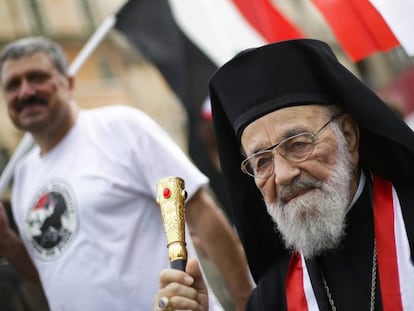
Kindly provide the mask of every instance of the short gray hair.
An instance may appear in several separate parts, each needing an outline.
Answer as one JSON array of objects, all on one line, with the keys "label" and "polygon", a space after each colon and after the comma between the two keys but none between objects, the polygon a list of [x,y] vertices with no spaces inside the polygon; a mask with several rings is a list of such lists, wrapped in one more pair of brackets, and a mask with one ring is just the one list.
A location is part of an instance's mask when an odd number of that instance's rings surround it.
[{"label": "short gray hair", "polygon": [[60,73],[67,76],[67,59],[63,50],[60,45],[53,41],[44,37],[38,36],[30,37],[22,38],[12,42],[5,46],[3,50],[0,55],[0,74],[1,72],[5,61],[9,59],[18,59],[25,56],[31,55],[38,52],[42,52],[46,54],[51,60]]}]

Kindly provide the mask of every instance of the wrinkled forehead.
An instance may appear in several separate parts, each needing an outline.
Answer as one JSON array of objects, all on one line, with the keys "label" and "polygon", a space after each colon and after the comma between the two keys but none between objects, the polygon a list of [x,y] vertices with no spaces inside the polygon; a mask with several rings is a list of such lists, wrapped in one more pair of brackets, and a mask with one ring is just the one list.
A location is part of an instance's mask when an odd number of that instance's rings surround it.
[{"label": "wrinkled forehead", "polygon": [[241,134],[240,140],[243,150],[249,152],[250,148],[259,149],[272,145],[292,136],[306,131],[311,132],[315,130],[321,123],[325,122],[330,115],[329,109],[325,105],[309,104],[310,105],[287,107],[273,111],[253,121],[245,127]]}]

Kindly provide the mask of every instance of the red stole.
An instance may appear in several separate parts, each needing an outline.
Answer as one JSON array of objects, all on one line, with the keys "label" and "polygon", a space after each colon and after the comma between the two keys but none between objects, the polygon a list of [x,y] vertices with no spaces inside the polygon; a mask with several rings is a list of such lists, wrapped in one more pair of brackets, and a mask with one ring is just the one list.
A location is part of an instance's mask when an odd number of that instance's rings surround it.
[{"label": "red stole", "polygon": [[381,294],[384,311],[402,311],[402,302],[401,300],[396,248],[394,226],[394,211],[392,195],[392,187],[391,183],[374,175],[374,225],[378,256],[378,267],[381,287]]}]

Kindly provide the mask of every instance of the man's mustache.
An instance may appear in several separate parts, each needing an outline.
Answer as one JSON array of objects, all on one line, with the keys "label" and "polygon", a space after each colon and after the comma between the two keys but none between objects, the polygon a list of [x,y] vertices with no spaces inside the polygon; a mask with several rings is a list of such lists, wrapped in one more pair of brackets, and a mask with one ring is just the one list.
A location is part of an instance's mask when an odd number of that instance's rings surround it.
[{"label": "man's mustache", "polygon": [[24,107],[25,107],[28,105],[38,104],[47,106],[46,105],[48,104],[46,99],[42,97],[37,95],[33,95],[33,96],[28,97],[20,100],[18,101],[15,108],[17,111],[18,112],[22,111]]}]

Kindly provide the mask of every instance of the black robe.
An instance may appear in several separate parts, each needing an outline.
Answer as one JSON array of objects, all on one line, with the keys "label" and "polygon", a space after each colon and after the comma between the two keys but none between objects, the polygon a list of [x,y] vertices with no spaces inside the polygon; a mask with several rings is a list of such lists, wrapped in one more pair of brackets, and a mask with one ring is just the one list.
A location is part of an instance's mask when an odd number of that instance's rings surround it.
[{"label": "black robe", "polygon": [[[347,216],[346,242],[337,249],[326,253],[306,263],[310,276],[313,289],[321,311],[331,310],[324,287],[322,283],[321,272],[324,274],[337,310],[351,311],[364,311],[369,310],[370,304],[372,262],[373,258],[374,230],[372,199],[372,183],[368,178],[363,192]],[[246,310],[250,311],[279,310],[287,310],[286,293],[286,282],[289,263],[291,255],[287,250],[270,268],[262,277],[249,300]],[[414,229],[412,225],[414,218],[413,208],[403,209],[403,215],[410,244],[412,257],[413,259],[413,239]],[[400,198],[401,206],[414,206],[414,195],[410,193],[409,185],[401,185],[396,189]],[[377,270],[375,311],[383,310],[379,286],[380,281]]]},{"label": "black robe", "polygon": [[[248,306],[257,305],[257,310],[286,310],[285,283],[290,256],[267,213],[263,198],[253,179],[240,171],[240,164],[245,158],[241,151],[240,139],[244,128],[267,113],[288,107],[311,104],[336,105],[352,116],[359,129],[359,164],[377,176],[392,181],[400,196],[402,212],[410,246],[412,261],[414,256],[414,197],[413,193],[414,177],[414,133],[387,105],[379,96],[339,62],[331,48],[322,41],[311,39],[299,39],[279,42],[243,51],[220,68],[212,77],[209,84],[214,126],[222,171],[235,225],[246,254],[252,276],[259,285]],[[326,274],[326,279],[340,310],[358,310],[358,305],[368,311],[366,302],[356,300],[363,295],[368,295],[369,290],[361,294],[357,292],[370,287],[370,267],[372,263],[373,234],[372,211],[365,212],[358,202],[348,216],[351,223],[348,229],[349,241],[337,252],[322,256],[315,261]],[[350,294],[341,295],[344,286],[351,286]],[[355,252],[355,262],[348,259],[350,252]],[[269,303],[269,307],[260,308],[262,301]],[[358,277],[358,268],[363,272],[362,276]],[[355,307],[345,308],[352,303]]]}]

